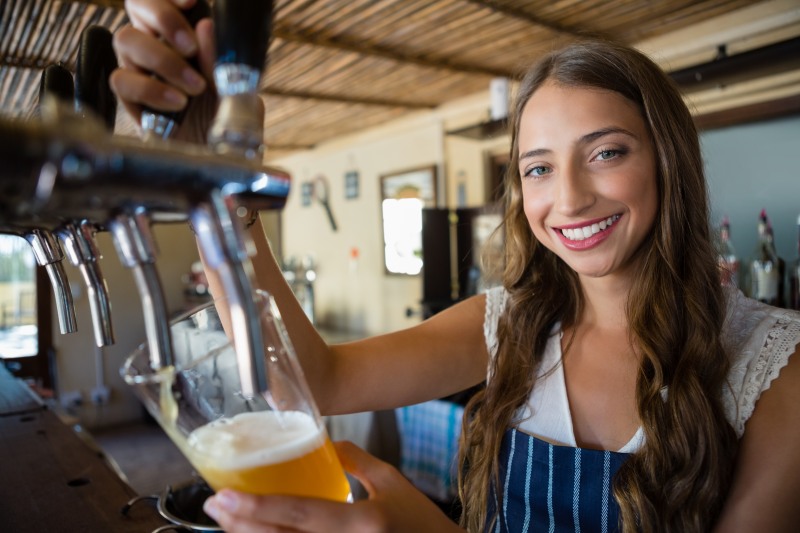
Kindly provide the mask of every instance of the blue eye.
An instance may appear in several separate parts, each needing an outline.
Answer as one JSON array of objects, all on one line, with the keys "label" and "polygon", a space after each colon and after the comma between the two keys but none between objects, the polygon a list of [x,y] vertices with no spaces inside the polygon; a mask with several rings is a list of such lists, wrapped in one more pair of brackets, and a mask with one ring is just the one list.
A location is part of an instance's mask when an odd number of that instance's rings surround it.
[{"label": "blue eye", "polygon": [[614,150],[610,149],[608,150],[604,150],[599,153],[597,157],[597,159],[602,160],[607,160],[612,158],[616,156],[620,153],[618,150]]},{"label": "blue eye", "polygon": [[543,166],[534,166],[529,169],[525,172],[525,176],[539,177],[551,172],[550,168]]}]

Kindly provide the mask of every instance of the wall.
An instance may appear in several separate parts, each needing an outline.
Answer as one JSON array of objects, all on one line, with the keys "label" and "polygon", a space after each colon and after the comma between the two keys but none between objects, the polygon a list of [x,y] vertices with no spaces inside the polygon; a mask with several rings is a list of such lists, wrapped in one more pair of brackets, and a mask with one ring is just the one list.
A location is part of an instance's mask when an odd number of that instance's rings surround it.
[{"label": "wall", "polygon": [[756,224],[761,209],[765,208],[774,228],[776,249],[787,262],[797,257],[797,220],[800,213],[800,172],[797,161],[800,144],[800,115],[780,119],[708,131],[700,134],[712,206],[712,219],[716,225],[726,213],[730,218],[733,244],[741,261],[751,257],[757,242]]},{"label": "wall", "polygon": [[[313,150],[277,160],[273,163],[290,171],[293,177],[293,190],[282,218],[284,258],[312,255],[317,263],[317,279],[315,283],[316,315],[320,326],[360,334],[378,334],[413,325],[419,321],[419,316],[406,317],[407,308],[418,313],[421,297],[421,276],[386,275],[383,263],[383,241],[380,211],[380,176],[433,164],[437,167],[439,179],[438,196],[440,206],[455,205],[455,173],[463,173],[470,205],[483,204],[483,151],[486,146],[495,146],[503,140],[485,142],[465,140],[445,135],[446,131],[487,119],[488,92],[443,106],[431,112],[417,114],[371,130],[322,145]],[[321,174],[330,182],[330,202],[339,230],[332,231],[323,207],[315,201],[308,206],[301,205],[300,184]],[[350,171],[358,171],[360,180],[360,196],[350,200],[344,198],[344,174]]]}]

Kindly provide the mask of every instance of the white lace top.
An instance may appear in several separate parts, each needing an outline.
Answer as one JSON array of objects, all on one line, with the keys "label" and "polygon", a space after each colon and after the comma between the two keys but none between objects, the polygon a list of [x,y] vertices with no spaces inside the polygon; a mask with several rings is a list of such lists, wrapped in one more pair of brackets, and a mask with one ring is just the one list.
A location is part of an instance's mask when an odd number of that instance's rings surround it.
[{"label": "white lace top", "polygon": [[[733,358],[727,387],[723,390],[722,398],[726,416],[740,438],[743,434],[745,423],[753,413],[755,405],[762,392],[768,389],[800,342],[800,312],[771,307],[746,297],[738,290],[731,289],[727,291],[727,314],[723,327],[725,347]],[[576,447],[564,380],[560,346],[560,332],[556,330],[547,344],[534,389],[528,402],[515,417],[521,430],[554,444]],[[498,345],[497,328],[499,318],[506,306],[507,292],[500,286],[487,291],[484,327],[485,340],[491,357],[496,354]],[[628,453],[636,451],[644,442],[641,427],[627,444],[618,451]]]}]

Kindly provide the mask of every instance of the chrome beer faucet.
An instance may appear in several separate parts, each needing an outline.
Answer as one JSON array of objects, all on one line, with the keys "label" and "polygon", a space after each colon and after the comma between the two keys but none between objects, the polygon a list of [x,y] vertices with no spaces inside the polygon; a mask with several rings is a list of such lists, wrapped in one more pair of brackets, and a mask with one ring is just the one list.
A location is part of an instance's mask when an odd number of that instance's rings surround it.
[{"label": "chrome beer faucet", "polygon": [[78,268],[84,280],[86,286],[95,340],[95,344],[99,347],[108,346],[114,344],[114,336],[111,318],[111,310],[106,281],[100,268],[99,261],[102,257],[94,238],[97,228],[93,223],[87,220],[76,222],[67,222],[57,232],[66,252],[67,257],[73,265]]},{"label": "chrome beer faucet", "polygon": [[54,292],[55,302],[60,330],[62,334],[76,332],[77,328],[72,295],[66,273],[62,263],[64,256],[57,240],[51,232],[40,228],[35,228],[23,232],[22,235],[31,246],[37,263],[45,268]]}]

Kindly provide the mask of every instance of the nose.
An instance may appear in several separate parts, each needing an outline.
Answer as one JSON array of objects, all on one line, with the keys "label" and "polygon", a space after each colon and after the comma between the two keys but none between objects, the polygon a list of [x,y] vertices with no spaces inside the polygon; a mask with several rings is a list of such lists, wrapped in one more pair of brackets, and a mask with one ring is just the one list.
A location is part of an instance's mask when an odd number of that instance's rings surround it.
[{"label": "nose", "polygon": [[574,216],[579,215],[594,204],[596,197],[595,192],[592,187],[591,181],[587,175],[583,173],[574,165],[568,165],[563,167],[557,179],[554,194],[554,208],[560,213],[567,216]]}]

